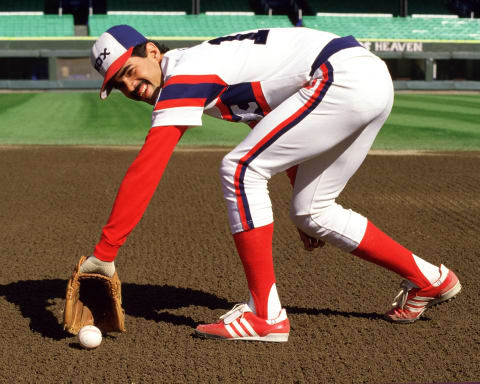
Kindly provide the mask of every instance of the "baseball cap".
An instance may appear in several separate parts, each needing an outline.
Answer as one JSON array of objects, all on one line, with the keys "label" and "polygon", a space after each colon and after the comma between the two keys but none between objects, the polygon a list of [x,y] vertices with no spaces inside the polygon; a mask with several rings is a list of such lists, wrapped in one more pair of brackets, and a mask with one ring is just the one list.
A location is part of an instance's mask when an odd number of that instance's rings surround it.
[{"label": "baseball cap", "polygon": [[117,25],[110,28],[100,36],[93,46],[91,52],[91,62],[94,67],[104,78],[100,93],[101,99],[105,99],[109,94],[112,88],[108,83],[111,79],[125,63],[132,54],[133,49],[137,45],[144,43],[148,41],[142,34],[132,27],[128,25]]}]

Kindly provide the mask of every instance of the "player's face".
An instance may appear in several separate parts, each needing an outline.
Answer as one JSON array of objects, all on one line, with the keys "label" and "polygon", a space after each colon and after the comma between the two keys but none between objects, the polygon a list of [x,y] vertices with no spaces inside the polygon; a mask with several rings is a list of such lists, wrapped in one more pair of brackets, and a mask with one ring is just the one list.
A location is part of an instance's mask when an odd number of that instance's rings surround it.
[{"label": "player's face", "polygon": [[113,86],[121,91],[128,98],[138,101],[142,101],[154,105],[162,84],[163,78],[160,63],[163,56],[158,49],[153,43],[147,43],[147,57],[130,57],[113,78]]}]

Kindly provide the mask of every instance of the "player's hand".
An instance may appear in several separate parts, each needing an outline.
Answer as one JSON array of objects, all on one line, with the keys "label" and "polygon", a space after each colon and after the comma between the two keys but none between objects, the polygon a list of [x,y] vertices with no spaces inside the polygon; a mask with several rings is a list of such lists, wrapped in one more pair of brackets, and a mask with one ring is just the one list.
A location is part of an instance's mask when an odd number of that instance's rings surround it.
[{"label": "player's hand", "polygon": [[300,236],[300,240],[303,242],[305,250],[309,251],[313,251],[316,248],[320,248],[324,246],[325,242],[319,239],[316,239],[308,235],[301,230],[297,228],[298,231]]}]

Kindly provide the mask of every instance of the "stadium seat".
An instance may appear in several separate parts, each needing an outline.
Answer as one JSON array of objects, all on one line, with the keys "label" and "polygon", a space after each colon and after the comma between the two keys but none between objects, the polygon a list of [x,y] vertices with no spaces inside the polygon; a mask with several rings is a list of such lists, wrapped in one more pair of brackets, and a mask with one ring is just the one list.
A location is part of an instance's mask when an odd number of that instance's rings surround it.
[{"label": "stadium seat", "polygon": [[[314,15],[318,13],[353,13],[376,14],[391,14],[394,16],[400,16],[400,1],[388,1],[366,0],[359,1],[351,0],[338,1],[336,0],[306,0],[306,3]],[[447,15],[452,14],[445,1],[437,0],[408,0],[407,6],[408,14],[424,14]]]},{"label": "stadium seat", "polygon": [[53,15],[0,15],[0,37],[48,37],[57,36],[61,37],[72,36],[74,35],[74,28],[73,15],[65,15],[61,16]]},{"label": "stadium seat", "polygon": [[359,39],[402,39],[425,40],[480,40],[480,19],[468,19],[445,17],[389,17],[343,16],[304,16],[303,21],[304,26],[316,29],[328,31],[343,36],[352,34]]},{"label": "stadium seat", "polygon": [[128,24],[134,27],[147,36],[152,37],[213,37],[245,30],[260,28],[277,27],[291,27],[292,25],[287,16],[279,15],[275,16],[259,15],[211,15],[202,14],[198,15],[93,15],[89,17],[89,36],[98,36],[113,25],[122,24]]}]

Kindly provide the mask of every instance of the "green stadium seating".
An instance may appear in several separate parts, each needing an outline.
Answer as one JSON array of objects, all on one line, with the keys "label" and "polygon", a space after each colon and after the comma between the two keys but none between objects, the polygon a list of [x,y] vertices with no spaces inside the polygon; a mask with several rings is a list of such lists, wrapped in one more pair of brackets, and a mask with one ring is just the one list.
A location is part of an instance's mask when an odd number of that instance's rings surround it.
[{"label": "green stadium seating", "polygon": [[403,39],[426,40],[471,40],[480,41],[480,19],[451,18],[449,17],[442,18],[414,17],[392,17],[332,16],[304,16],[303,20],[304,26],[312,28],[331,32],[343,36],[351,34],[360,39]]},{"label": "green stadium seating", "polygon": [[156,12],[181,12],[192,13],[192,0],[134,0],[107,0],[107,10],[116,12],[121,11],[132,11],[137,12],[141,11]]},{"label": "green stadium seating", "polygon": [[61,16],[55,15],[0,15],[0,37],[50,37],[57,36],[59,37],[74,36],[74,26],[73,15],[65,15]]},{"label": "green stadium seating", "polygon": [[[317,13],[360,13],[377,14],[375,13],[391,14],[398,17],[400,13],[400,0],[394,1],[362,0],[363,1],[351,0],[306,0],[315,15]],[[428,14],[445,15],[452,14],[446,5],[446,1],[440,0],[408,0],[408,14]]]},{"label": "green stadium seating", "polygon": [[0,12],[44,12],[44,0],[0,0]]},{"label": "green stadium seating", "polygon": [[98,36],[113,25],[124,24],[128,24],[137,29],[146,36],[155,37],[213,37],[251,29],[274,27],[291,27],[292,25],[287,16],[279,15],[275,16],[259,15],[209,15],[202,14],[198,15],[93,15],[89,17],[89,36]]}]

